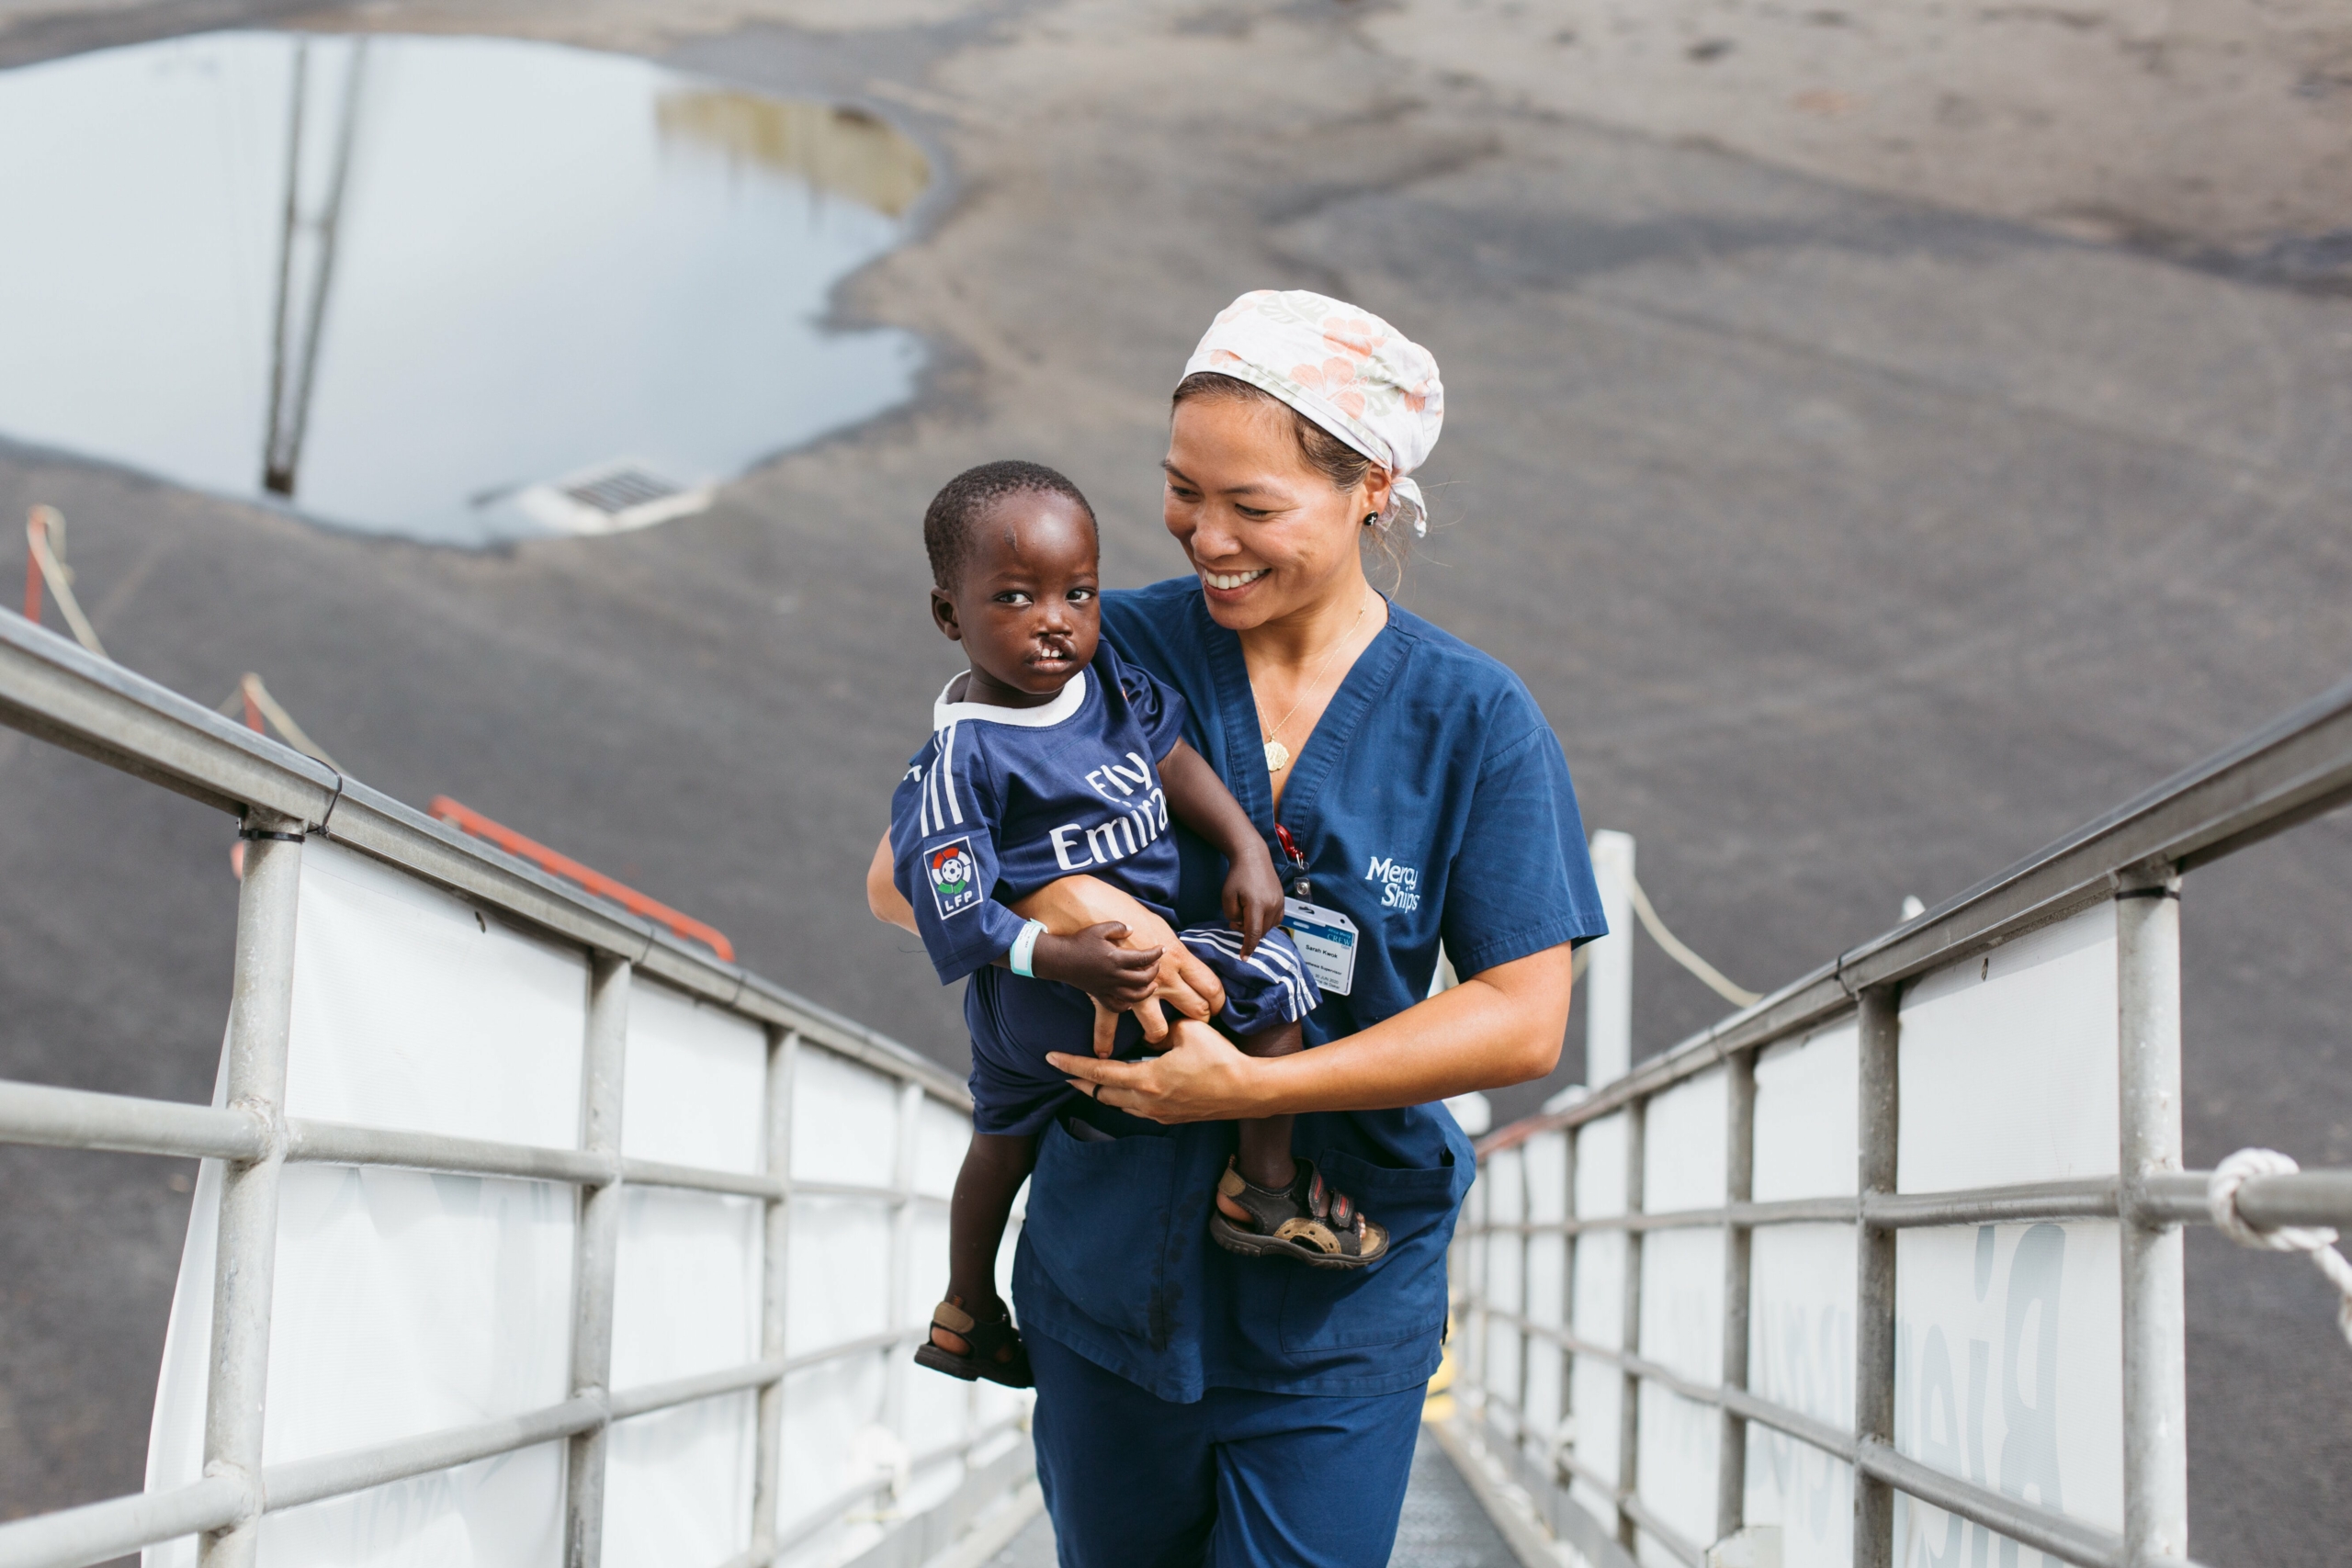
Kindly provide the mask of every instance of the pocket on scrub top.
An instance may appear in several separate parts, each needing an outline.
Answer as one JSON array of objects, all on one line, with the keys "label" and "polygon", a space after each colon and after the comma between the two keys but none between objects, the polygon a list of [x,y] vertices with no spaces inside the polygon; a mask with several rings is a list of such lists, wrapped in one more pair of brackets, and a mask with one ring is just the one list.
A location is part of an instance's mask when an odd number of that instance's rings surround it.
[{"label": "pocket on scrub top", "polygon": [[1167,1137],[1144,1134],[1080,1142],[1057,1119],[1043,1134],[1030,1186],[1023,1232],[1036,1262],[1071,1304],[1091,1320],[1132,1337],[1152,1339],[1155,1298],[1162,1284],[1176,1141]]},{"label": "pocket on scrub top", "polygon": [[1288,1268],[1281,1313],[1281,1338],[1284,1352],[1296,1353],[1401,1343],[1438,1333],[1448,1305],[1445,1246],[1455,1204],[1452,1166],[1398,1168],[1376,1166],[1346,1153],[1331,1152],[1313,1156],[1329,1186],[1353,1199],[1368,1218],[1389,1230],[1389,1255],[1366,1268],[1347,1271]]}]

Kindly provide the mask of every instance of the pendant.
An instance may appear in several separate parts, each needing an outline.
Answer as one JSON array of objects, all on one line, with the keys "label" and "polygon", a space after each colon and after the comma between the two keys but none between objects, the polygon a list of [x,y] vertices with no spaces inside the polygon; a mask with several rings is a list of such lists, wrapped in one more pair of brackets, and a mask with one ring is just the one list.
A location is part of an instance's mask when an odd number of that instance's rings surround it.
[{"label": "pendant", "polygon": [[1278,740],[1269,739],[1264,744],[1264,752],[1266,763],[1270,774],[1283,771],[1291,759],[1291,754],[1286,747]]}]

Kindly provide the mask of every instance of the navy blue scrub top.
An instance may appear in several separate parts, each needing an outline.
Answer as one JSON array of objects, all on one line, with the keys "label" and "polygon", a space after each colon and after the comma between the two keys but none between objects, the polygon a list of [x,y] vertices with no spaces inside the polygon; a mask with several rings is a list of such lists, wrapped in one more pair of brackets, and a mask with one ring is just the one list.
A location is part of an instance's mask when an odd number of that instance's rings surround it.
[{"label": "navy blue scrub top", "polygon": [[[1442,945],[1462,976],[1607,931],[1569,775],[1558,740],[1522,682],[1501,663],[1401,607],[1351,669],[1293,766],[1279,818],[1308,864],[1300,874],[1280,847],[1259,721],[1238,637],[1212,620],[1193,576],[1102,596],[1103,634],[1121,656],[1178,690],[1190,708],[1183,737],[1209,761],[1264,835],[1286,882],[1305,874],[1315,903],[1350,915],[1360,932],[1351,990],[1326,998],[1306,1023],[1310,1043],[1343,1037],[1402,1011],[1427,997]],[[1167,1400],[1192,1403],[1209,1386],[1363,1397],[1415,1386],[1436,1371],[1447,1304],[1445,1251],[1475,1166],[1469,1143],[1443,1106],[1300,1115],[1293,1146],[1392,1234],[1390,1255],[1363,1270],[1329,1271],[1225,1253],[1207,1235],[1214,1185],[1235,1146],[1231,1122],[1164,1127],[1083,1100],[1080,1111],[1114,1139],[1082,1142],[1057,1122],[1043,1134],[1013,1274],[1018,1320]],[[1177,924],[1217,922],[1225,862],[1206,842],[1180,832],[1182,869]]]}]

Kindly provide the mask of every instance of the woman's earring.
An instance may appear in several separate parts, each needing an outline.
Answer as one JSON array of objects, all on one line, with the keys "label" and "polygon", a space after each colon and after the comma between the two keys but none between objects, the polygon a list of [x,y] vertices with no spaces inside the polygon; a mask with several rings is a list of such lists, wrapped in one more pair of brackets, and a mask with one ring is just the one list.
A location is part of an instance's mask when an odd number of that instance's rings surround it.
[{"label": "woman's earring", "polygon": [[1375,513],[1366,514],[1363,520],[1363,525],[1367,527],[1376,526],[1379,520],[1379,514]]}]

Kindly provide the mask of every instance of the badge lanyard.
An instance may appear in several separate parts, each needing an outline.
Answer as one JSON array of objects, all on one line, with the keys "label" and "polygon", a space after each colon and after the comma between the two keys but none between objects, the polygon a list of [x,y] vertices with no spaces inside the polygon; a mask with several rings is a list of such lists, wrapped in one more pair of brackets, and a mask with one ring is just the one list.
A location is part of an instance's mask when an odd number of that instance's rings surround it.
[{"label": "badge lanyard", "polygon": [[1359,932],[1353,921],[1345,912],[1315,904],[1306,859],[1286,827],[1278,823],[1275,832],[1290,873],[1283,922],[1321,992],[1343,997],[1351,992]]}]

